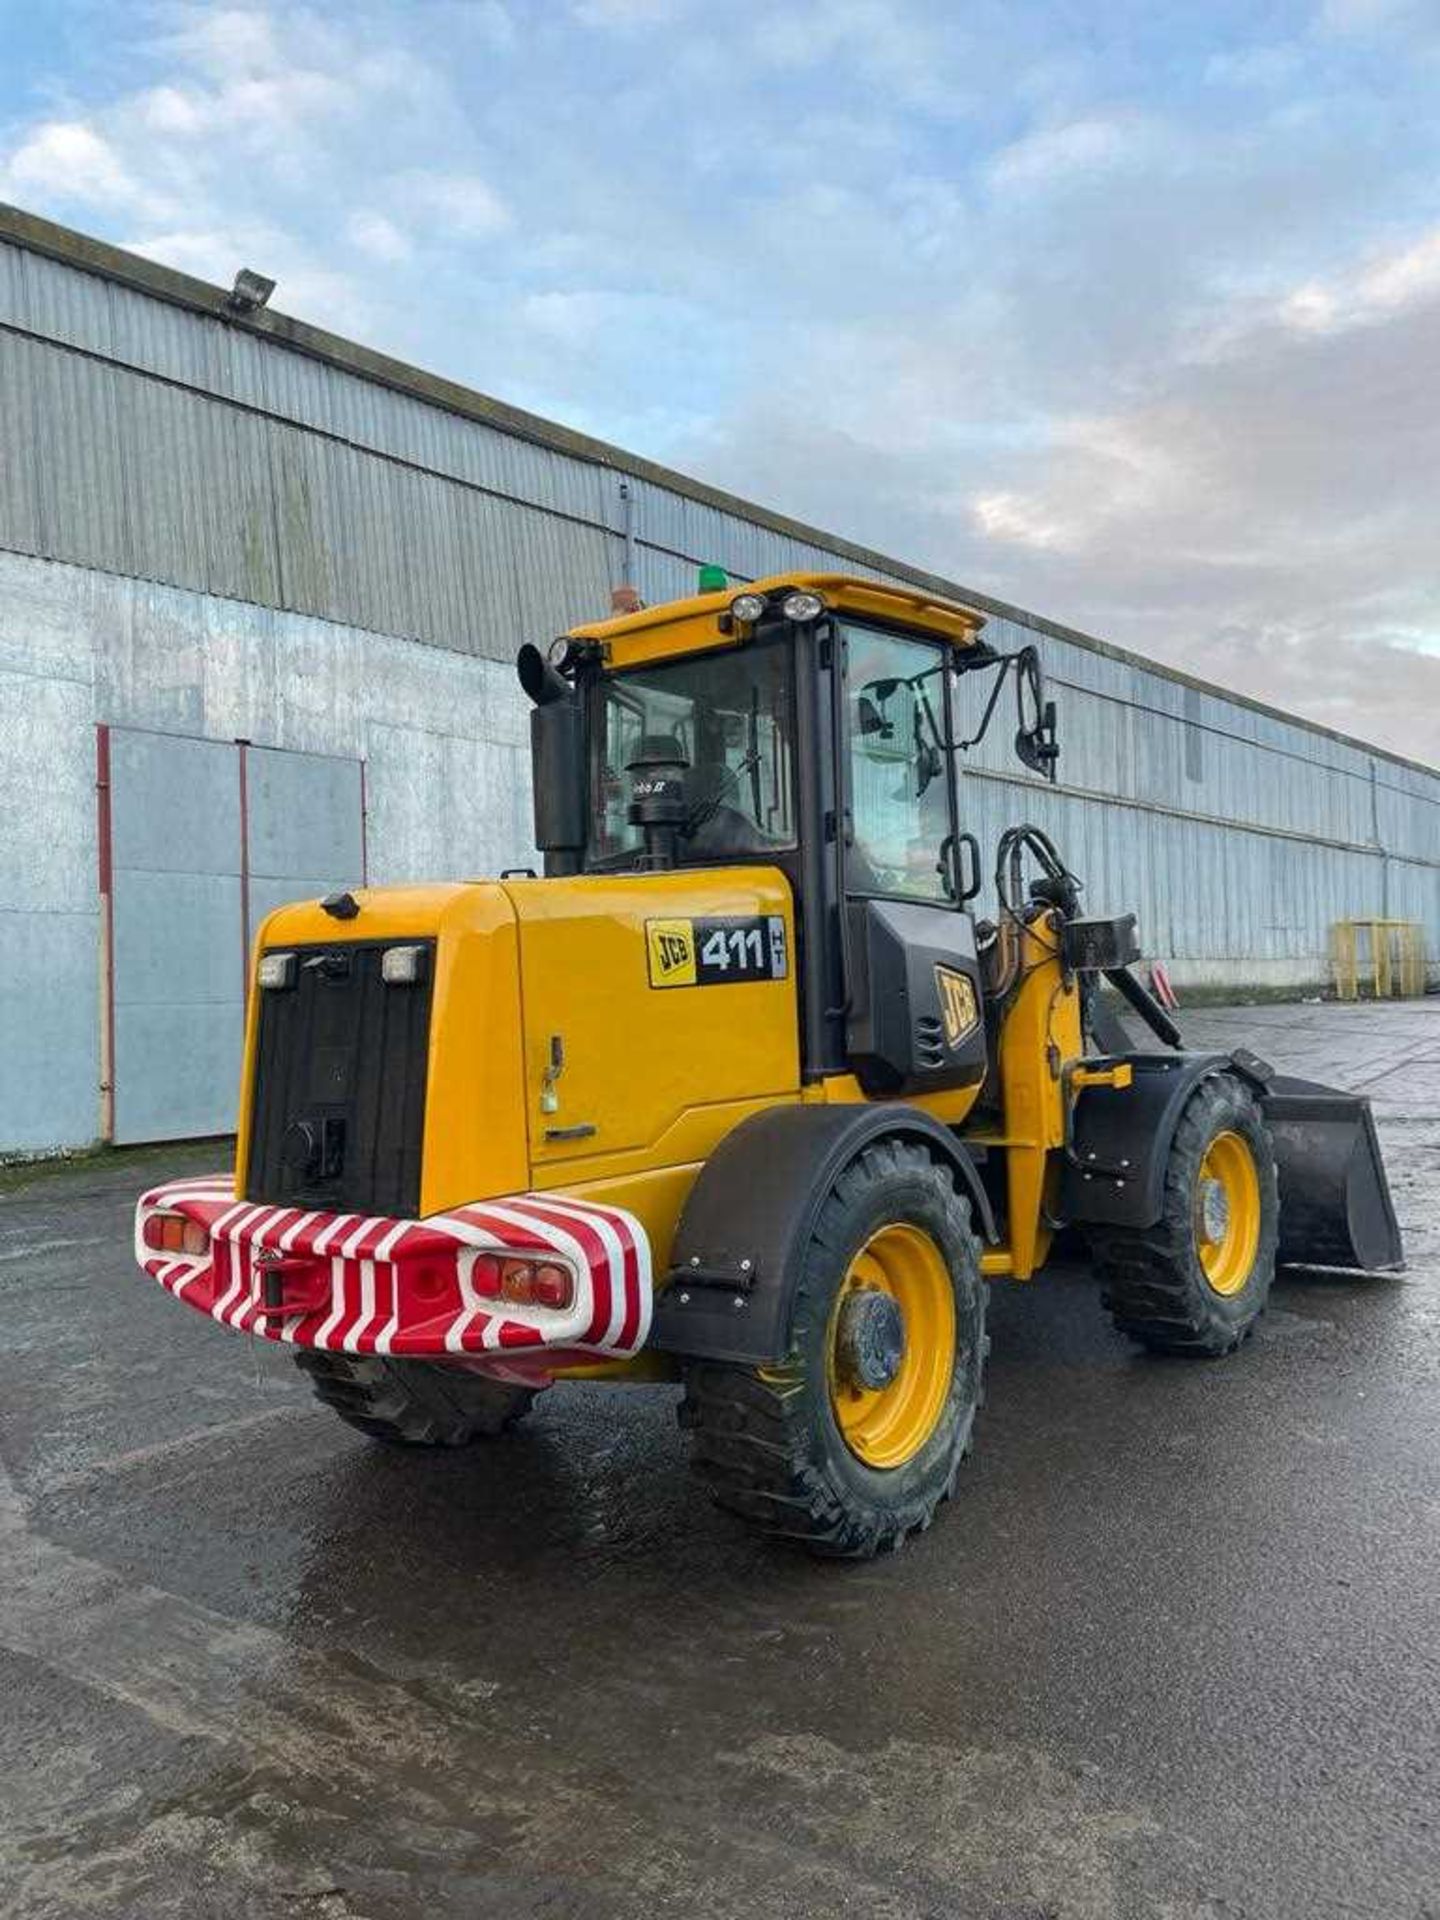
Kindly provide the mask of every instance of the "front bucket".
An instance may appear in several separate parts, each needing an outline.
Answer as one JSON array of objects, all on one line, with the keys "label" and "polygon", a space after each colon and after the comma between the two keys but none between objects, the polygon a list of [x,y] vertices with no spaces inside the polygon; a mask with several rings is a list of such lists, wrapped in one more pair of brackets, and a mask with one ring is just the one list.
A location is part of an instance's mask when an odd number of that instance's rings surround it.
[{"label": "front bucket", "polygon": [[1280,1208],[1278,1263],[1370,1270],[1398,1267],[1403,1263],[1402,1246],[1368,1100],[1300,1079],[1278,1075],[1269,1085],[1262,1102],[1277,1156]]}]

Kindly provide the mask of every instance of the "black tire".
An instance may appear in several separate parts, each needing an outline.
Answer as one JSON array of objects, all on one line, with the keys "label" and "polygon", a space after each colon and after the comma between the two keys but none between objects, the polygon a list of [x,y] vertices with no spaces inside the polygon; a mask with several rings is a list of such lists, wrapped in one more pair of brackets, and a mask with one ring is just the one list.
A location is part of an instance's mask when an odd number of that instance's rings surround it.
[{"label": "black tire", "polygon": [[[1155,1352],[1215,1358],[1235,1351],[1251,1333],[1266,1304],[1274,1276],[1279,1210],[1275,1153],[1257,1098],[1240,1079],[1224,1073],[1201,1082],[1187,1102],[1175,1134],[1166,1169],[1163,1212],[1157,1224],[1144,1230],[1093,1229],[1088,1238],[1105,1290],[1103,1299],[1118,1329]],[[1212,1143],[1225,1133],[1239,1135],[1249,1150],[1258,1184],[1259,1230],[1253,1259],[1236,1291],[1220,1292],[1208,1281],[1197,1243],[1197,1210],[1201,1205],[1201,1166]]]},{"label": "black tire", "polygon": [[[822,1207],[804,1255],[792,1310],[789,1356],[783,1366],[756,1368],[696,1361],[687,1368],[680,1420],[692,1435],[692,1464],[718,1504],[762,1530],[825,1556],[864,1558],[899,1547],[910,1533],[928,1528],[941,1501],[949,1496],[972,1439],[988,1343],[984,1330],[986,1295],[968,1201],[956,1190],[951,1174],[917,1144],[889,1139],[870,1146],[838,1176]],[[853,1260],[879,1230],[890,1225],[918,1227],[941,1254],[954,1296],[955,1358],[943,1406],[928,1439],[902,1464],[878,1470],[856,1455],[843,1437],[832,1403],[829,1374],[832,1314]]]},{"label": "black tire", "polygon": [[535,1390],[483,1378],[462,1368],[424,1361],[302,1350],[293,1355],[297,1365],[309,1378],[316,1397],[350,1426],[384,1443],[414,1447],[457,1447],[502,1433],[526,1412],[536,1396]]}]

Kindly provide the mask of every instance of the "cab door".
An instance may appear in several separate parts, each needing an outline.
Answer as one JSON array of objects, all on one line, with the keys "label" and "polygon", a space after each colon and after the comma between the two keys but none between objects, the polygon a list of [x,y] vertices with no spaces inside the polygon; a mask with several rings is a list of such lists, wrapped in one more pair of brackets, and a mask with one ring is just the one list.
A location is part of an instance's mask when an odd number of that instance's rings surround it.
[{"label": "cab door", "polygon": [[987,1068],[983,1007],[972,917],[957,895],[957,800],[951,743],[950,674],[944,645],[843,621],[836,632],[842,680],[842,737],[836,742],[845,836],[846,1051],[865,1091],[878,1096],[910,1094],[979,1084]]}]

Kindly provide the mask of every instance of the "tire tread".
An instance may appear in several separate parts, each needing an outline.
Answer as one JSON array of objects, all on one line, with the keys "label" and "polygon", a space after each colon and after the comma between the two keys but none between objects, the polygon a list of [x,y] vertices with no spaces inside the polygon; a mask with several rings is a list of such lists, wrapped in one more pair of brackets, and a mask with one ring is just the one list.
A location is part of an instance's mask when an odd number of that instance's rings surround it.
[{"label": "tire tread", "polygon": [[295,1352],[295,1363],[309,1379],[316,1398],[348,1425],[386,1444],[414,1447],[454,1447],[501,1434],[525,1414],[536,1397],[536,1391],[431,1362],[306,1350]]},{"label": "tire tread", "polygon": [[[1221,1074],[1198,1085],[1180,1117],[1167,1166],[1161,1218],[1145,1229],[1093,1229],[1089,1236],[1093,1260],[1103,1283],[1102,1299],[1117,1330],[1156,1352],[1211,1358],[1232,1354],[1249,1338],[1264,1307],[1274,1269],[1278,1212],[1273,1144],[1254,1096],[1234,1075]],[[1235,1315],[1199,1281],[1191,1221],[1194,1173],[1220,1121],[1238,1119],[1259,1153],[1262,1221],[1254,1271],[1260,1275],[1248,1313]]]},{"label": "tire tread", "polygon": [[936,1176],[944,1180],[955,1247],[945,1249],[952,1261],[957,1250],[977,1277],[981,1363],[986,1349],[983,1282],[979,1282],[979,1242],[973,1230],[968,1199],[956,1190],[948,1171],[921,1146],[890,1139],[867,1147],[836,1179],[816,1221],[795,1301],[792,1325],[792,1358],[784,1367],[758,1370],[717,1362],[697,1361],[687,1366],[679,1421],[692,1437],[692,1466],[717,1504],[775,1538],[795,1542],[825,1557],[863,1558],[898,1549],[909,1535],[928,1529],[939,1502],[952,1494],[962,1461],[971,1450],[974,1406],[960,1431],[942,1484],[918,1486],[908,1497],[892,1502],[845,1499],[814,1456],[814,1407],[795,1353],[823,1314],[828,1324],[830,1296],[821,1297],[816,1270],[834,1271],[846,1245],[846,1224],[876,1183],[918,1177],[933,1193]]}]

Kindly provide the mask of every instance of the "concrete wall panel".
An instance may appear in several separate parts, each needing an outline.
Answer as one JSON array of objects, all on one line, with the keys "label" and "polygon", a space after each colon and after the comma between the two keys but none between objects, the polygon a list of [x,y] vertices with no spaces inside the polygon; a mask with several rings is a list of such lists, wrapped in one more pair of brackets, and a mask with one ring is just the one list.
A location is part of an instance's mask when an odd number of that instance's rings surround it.
[{"label": "concrete wall panel", "polygon": [[238,755],[230,743],[113,728],[110,743],[112,798],[112,858],[117,871],[150,874],[238,874],[241,841]]},{"label": "concrete wall panel", "polygon": [[[131,1010],[186,1006],[231,1006],[242,998],[241,891],[239,874],[127,871],[117,868],[114,913],[114,963],[117,1045],[123,1049]],[[118,1073],[117,1090],[124,1113],[119,1120],[125,1137],[140,1138],[128,1124],[130,1076]],[[145,1077],[169,1071],[165,1054],[141,1065]]]},{"label": "concrete wall panel", "polygon": [[[227,1002],[133,1007],[116,1031],[117,1141],[145,1142],[218,1136],[234,1131],[243,1026],[242,1004],[237,997]],[[156,1056],[165,1058],[168,1069],[163,1077],[147,1071]]]},{"label": "concrete wall panel", "polygon": [[81,681],[0,670],[0,911],[94,913],[96,904],[95,759],[91,688]]},{"label": "concrete wall panel", "polygon": [[528,755],[515,746],[376,723],[370,729],[371,752],[367,765],[370,832],[370,875],[374,884],[480,877],[497,874],[503,867],[534,863]]},{"label": "concrete wall panel", "polygon": [[329,889],[358,885],[363,875],[361,770],[357,762],[252,747],[246,755],[249,830],[248,843],[249,872],[254,880],[283,880],[322,875]]},{"label": "concrete wall panel", "polygon": [[16,912],[0,909],[0,1151],[35,1152],[92,1142],[99,1130],[99,1069],[98,916],[93,912]]}]

